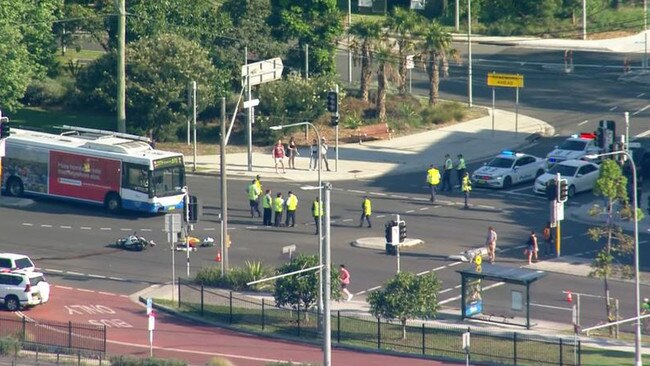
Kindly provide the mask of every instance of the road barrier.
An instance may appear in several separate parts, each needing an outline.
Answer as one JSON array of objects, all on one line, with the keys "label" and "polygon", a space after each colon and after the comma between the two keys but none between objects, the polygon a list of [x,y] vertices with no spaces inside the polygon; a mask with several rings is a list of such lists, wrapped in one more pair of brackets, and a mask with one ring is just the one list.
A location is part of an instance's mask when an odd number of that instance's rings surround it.
[{"label": "road barrier", "polygon": [[[337,311],[332,313],[332,340],[334,345],[371,349],[415,355],[421,357],[464,362],[466,353],[462,348],[462,334],[469,331],[471,335],[471,346],[469,350],[472,364],[531,365],[581,365],[581,340],[570,337],[545,336],[524,332],[500,331],[472,328],[461,324],[457,326],[432,324],[425,322],[409,322],[404,329],[399,321],[377,318],[365,314]],[[315,309],[281,308],[265,299],[248,296],[221,289],[209,288],[179,278],[178,285],[178,302],[172,304],[182,311],[209,321],[250,332],[271,336],[287,337],[319,344],[321,337],[318,330],[318,314]]]}]

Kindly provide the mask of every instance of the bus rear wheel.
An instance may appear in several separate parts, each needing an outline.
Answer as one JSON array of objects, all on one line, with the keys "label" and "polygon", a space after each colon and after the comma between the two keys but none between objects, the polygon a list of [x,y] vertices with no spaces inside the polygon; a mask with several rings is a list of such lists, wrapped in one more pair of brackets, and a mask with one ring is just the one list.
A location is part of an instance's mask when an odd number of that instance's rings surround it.
[{"label": "bus rear wheel", "polygon": [[19,178],[13,177],[8,180],[7,185],[7,191],[8,195],[16,197],[20,197],[23,196],[24,191],[24,187],[22,182]]},{"label": "bus rear wheel", "polygon": [[121,200],[120,196],[116,193],[110,193],[106,196],[105,201],[105,207],[109,213],[118,213],[121,209]]}]

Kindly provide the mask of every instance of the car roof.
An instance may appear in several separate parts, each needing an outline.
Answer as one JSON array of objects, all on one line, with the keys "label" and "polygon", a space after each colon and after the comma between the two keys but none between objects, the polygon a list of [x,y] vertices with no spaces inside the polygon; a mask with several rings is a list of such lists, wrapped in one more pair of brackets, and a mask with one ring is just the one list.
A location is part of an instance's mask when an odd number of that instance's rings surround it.
[{"label": "car roof", "polygon": [[573,167],[581,167],[587,165],[597,165],[591,162],[586,161],[582,160],[573,159],[569,160],[566,160],[558,163],[558,165],[563,165]]},{"label": "car roof", "polygon": [[0,253],[0,258],[6,258],[16,260],[18,259],[29,258],[28,256],[20,254],[8,253]]}]

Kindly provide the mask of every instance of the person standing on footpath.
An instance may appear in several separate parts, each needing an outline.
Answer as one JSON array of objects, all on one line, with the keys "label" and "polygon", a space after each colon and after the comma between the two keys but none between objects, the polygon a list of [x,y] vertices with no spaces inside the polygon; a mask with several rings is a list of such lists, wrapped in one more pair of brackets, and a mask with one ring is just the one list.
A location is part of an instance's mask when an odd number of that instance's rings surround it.
[{"label": "person standing on footpath", "polygon": [[313,201],[312,206],[312,215],[314,219],[315,227],[315,235],[319,235],[319,220],[323,215],[323,206],[321,200],[320,202],[317,196]]},{"label": "person standing on footpath", "polygon": [[462,183],[465,176],[466,170],[466,164],[462,154],[458,154],[457,158],[458,158],[456,169],[458,184],[462,192]]},{"label": "person standing on footpath", "polygon": [[254,217],[254,213],[256,212],[258,217],[262,217],[259,209],[259,203],[258,199],[262,192],[256,184],[256,180],[253,180],[247,189],[249,201],[251,217]]},{"label": "person standing on footpath", "polygon": [[451,179],[451,173],[453,169],[453,163],[451,159],[449,154],[445,154],[445,160],[443,168],[442,182],[441,191],[450,191],[452,190]]},{"label": "person standing on footpath", "polygon": [[430,190],[430,200],[432,203],[435,202],[436,191],[437,187],[440,182],[440,173],[438,169],[432,164],[431,163],[430,167],[427,172],[427,177],[426,181],[429,186]]},{"label": "person standing on footpath", "polygon": [[463,192],[464,196],[464,207],[465,209],[469,209],[468,201],[471,190],[472,190],[471,183],[468,172],[465,172],[461,182],[461,191]]},{"label": "person standing on footpath", "polygon": [[275,226],[278,227],[281,225],[283,212],[284,208],[284,200],[282,197],[282,193],[280,192],[279,191],[273,201],[274,221]]},{"label": "person standing on footpath", "polygon": [[272,211],[273,199],[271,195],[271,190],[267,189],[264,196],[262,200],[263,202],[263,225],[266,226],[271,226],[272,224]]},{"label": "person standing on footpath", "polygon": [[288,164],[290,169],[296,169],[295,164],[295,159],[298,154],[297,145],[296,145],[294,137],[291,137],[290,139],[287,147],[288,151]]},{"label": "person standing on footpath", "polygon": [[322,138],[321,139],[321,159],[322,159],[327,171],[331,171],[329,167],[327,156],[328,148],[328,146],[324,137]]},{"label": "person standing on footpath", "polygon": [[547,222],[546,226],[544,227],[542,232],[544,241],[545,243],[545,255],[549,256],[555,254],[555,246],[553,240],[551,224],[550,222]]},{"label": "person standing on footpath", "polygon": [[279,174],[278,168],[278,164],[282,165],[283,174],[287,172],[286,171],[284,165],[283,160],[285,156],[285,152],[284,147],[281,140],[278,140],[276,145],[274,145],[272,152],[272,156],[274,160],[275,164],[275,168],[276,174]]},{"label": "person standing on footpath", "polygon": [[366,220],[368,224],[368,228],[371,228],[371,223],[370,218],[372,211],[372,205],[371,200],[367,197],[369,196],[364,196],[363,199],[361,209],[361,213],[359,227],[362,227],[364,219]]},{"label": "person standing on footpath", "polygon": [[342,291],[347,297],[347,301],[351,301],[353,297],[353,296],[349,291],[347,288],[349,286],[351,279],[349,271],[346,268],[344,264],[340,264],[340,276],[339,278],[341,286]]},{"label": "person standing on footpath", "polygon": [[538,248],[536,235],[534,230],[531,232],[527,242],[527,247],[525,251],[525,253],[527,256],[528,261],[528,265],[532,264],[532,260],[534,256],[535,260],[536,262],[537,260],[537,252]]},{"label": "person standing on footpath", "polygon": [[490,263],[494,262],[496,258],[496,250],[497,234],[493,227],[489,225],[488,232],[488,233],[486,241],[486,245],[488,249],[488,259]]},{"label": "person standing on footpath", "polygon": [[289,190],[286,202],[286,206],[287,212],[286,217],[285,226],[290,227],[295,227],[295,214],[297,209],[298,201],[297,197]]},{"label": "person standing on footpath", "polygon": [[263,188],[262,187],[261,181],[261,177],[260,175],[256,175],[255,182],[255,184],[260,192],[264,192]]},{"label": "person standing on footpath", "polygon": [[316,139],[313,139],[312,143],[310,147],[310,156],[309,169],[310,171],[318,169],[318,163],[319,165],[318,158],[318,143]]}]

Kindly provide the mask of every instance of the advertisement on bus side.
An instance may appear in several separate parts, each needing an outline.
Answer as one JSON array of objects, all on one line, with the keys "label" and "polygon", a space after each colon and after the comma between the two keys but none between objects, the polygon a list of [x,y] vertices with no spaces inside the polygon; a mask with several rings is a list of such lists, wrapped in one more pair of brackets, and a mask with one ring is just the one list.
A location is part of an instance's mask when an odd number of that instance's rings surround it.
[{"label": "advertisement on bus side", "polygon": [[121,161],[67,153],[56,151],[50,151],[49,164],[50,173],[49,176],[49,193],[52,194],[99,202],[103,202],[105,196],[108,191],[114,191],[119,192],[121,175],[120,169],[121,165]]}]

